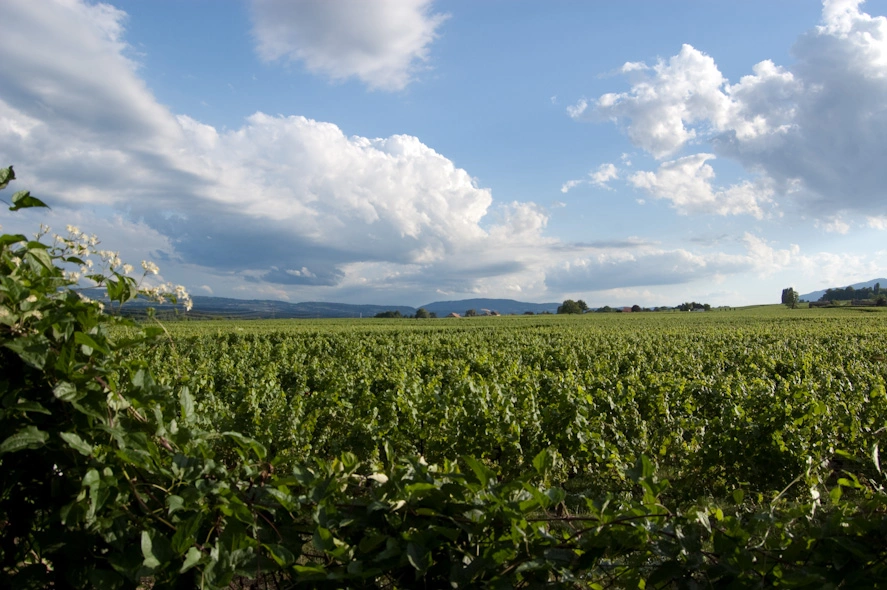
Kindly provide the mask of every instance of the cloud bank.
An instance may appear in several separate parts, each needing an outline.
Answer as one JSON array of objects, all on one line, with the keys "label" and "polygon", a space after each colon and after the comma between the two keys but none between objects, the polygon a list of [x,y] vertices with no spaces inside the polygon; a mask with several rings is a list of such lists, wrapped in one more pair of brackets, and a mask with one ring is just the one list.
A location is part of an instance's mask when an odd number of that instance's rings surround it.
[{"label": "cloud bank", "polygon": [[[0,86],[0,143],[8,160],[18,165],[20,181],[66,211],[110,212],[137,230],[150,230],[159,246],[152,251],[170,260],[229,280],[294,287],[385,289],[403,286],[432,292],[438,284],[457,293],[512,284],[529,263],[521,257],[549,241],[542,236],[548,214],[533,203],[494,204],[490,189],[479,187],[467,172],[411,135],[376,138],[348,136],[335,124],[294,116],[250,115],[240,128],[220,131],[186,115],[175,115],[158,103],[138,75],[138,65],[126,56],[128,49],[123,37],[126,14],[106,4],[11,0],[0,5],[0,18],[15,33],[1,37]],[[43,49],[33,49],[27,39],[51,39]],[[133,233],[116,225],[113,235],[127,236]]]},{"label": "cloud bank", "polygon": [[[775,196],[785,205],[795,203],[827,218],[845,211],[875,216],[887,213],[887,202],[882,197],[887,180],[887,168],[879,162],[887,146],[887,18],[870,16],[860,9],[862,0],[825,0],[821,25],[799,38],[791,50],[796,63],[780,67],[767,59],[753,66],[751,73],[732,85],[720,72],[714,58],[687,44],[673,57],[652,64],[626,63],[621,70],[631,83],[629,91],[603,94],[595,101],[582,100],[567,110],[575,120],[613,120],[622,126],[632,143],[663,162],[659,171],[635,174],[629,182],[673,203],[683,211],[762,216],[762,205]],[[704,186],[714,173],[705,162],[715,157],[708,153],[680,156],[701,142],[708,142],[714,155],[738,162],[758,180],[717,191]]]}]

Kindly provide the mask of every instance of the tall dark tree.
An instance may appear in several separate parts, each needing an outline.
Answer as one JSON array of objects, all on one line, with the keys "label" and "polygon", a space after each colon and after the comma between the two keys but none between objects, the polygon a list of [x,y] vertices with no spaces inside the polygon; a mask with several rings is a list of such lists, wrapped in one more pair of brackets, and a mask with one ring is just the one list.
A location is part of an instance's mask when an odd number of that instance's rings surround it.
[{"label": "tall dark tree", "polygon": [[781,303],[793,309],[797,307],[799,297],[798,292],[791,287],[782,290]]},{"label": "tall dark tree", "polygon": [[557,308],[557,314],[582,314],[587,309],[587,305],[582,300],[576,301],[568,299],[563,302],[564,303]]},{"label": "tall dark tree", "polygon": [[402,313],[398,310],[390,310],[388,311],[380,312],[374,315],[375,318],[401,318],[403,317]]}]

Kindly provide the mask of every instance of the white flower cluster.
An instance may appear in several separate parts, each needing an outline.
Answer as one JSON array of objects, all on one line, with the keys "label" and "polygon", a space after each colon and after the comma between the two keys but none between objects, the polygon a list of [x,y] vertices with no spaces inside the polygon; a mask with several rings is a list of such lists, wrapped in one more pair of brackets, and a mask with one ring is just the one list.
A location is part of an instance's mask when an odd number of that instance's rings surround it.
[{"label": "white flower cluster", "polygon": [[[159,303],[174,299],[175,301],[184,305],[186,312],[192,309],[193,303],[189,294],[184,286],[167,282],[156,287],[141,290],[146,295]],[[157,275],[159,272],[159,268],[154,262],[143,260],[141,266],[144,272],[143,276],[152,275]]]},{"label": "white flower cluster", "polygon": [[[71,225],[67,225],[68,236],[54,235],[55,243],[67,249],[71,255],[82,257],[89,256],[92,252],[92,248],[96,246],[99,242],[98,237],[94,235],[89,235],[81,231],[75,226]],[[49,234],[51,228],[41,223],[39,235]]]},{"label": "white flower cluster", "polygon": [[37,295],[32,294],[18,302],[17,306],[7,298],[5,304],[0,305],[0,323],[12,327],[16,333],[23,333],[27,330],[24,327],[25,321],[31,318],[38,320],[43,319],[43,314],[39,308]]},{"label": "white flower cluster", "polygon": [[123,265],[118,252],[111,251],[107,250],[101,250],[96,252],[108,266],[110,270],[115,270],[122,267]]},{"label": "white flower cluster", "polygon": [[[66,225],[67,236],[53,235],[56,253],[66,257],[76,257],[83,261],[77,270],[65,269],[63,273],[66,280],[72,283],[77,283],[83,277],[94,273],[110,278],[110,273],[121,275],[129,275],[134,271],[134,266],[122,262],[119,252],[108,250],[97,250],[96,247],[99,243],[97,236],[87,234],[74,225]],[[139,290],[141,294],[158,303],[174,301],[183,305],[186,311],[190,311],[193,306],[192,299],[184,286],[167,282],[153,287],[139,283]],[[142,281],[149,275],[159,275],[159,267],[153,262],[144,260],[140,263],[143,270]],[[37,237],[49,234],[52,229],[42,223]],[[92,270],[95,265],[93,255],[101,258],[100,269],[96,272]],[[22,260],[14,259],[14,264],[19,265]],[[101,301],[96,303],[103,308]],[[86,300],[85,296],[80,296]]]},{"label": "white flower cluster", "polygon": [[77,294],[82,301],[86,303],[95,303],[98,307],[100,311],[103,311],[105,306],[103,302],[98,300],[94,300],[85,295],[81,292],[77,292]]},{"label": "white flower cluster", "polygon": [[142,260],[141,265],[147,275],[149,273],[155,275],[159,273],[159,269],[155,263],[148,261]]},{"label": "white flower cluster", "polygon": [[190,311],[193,306],[193,302],[185,287],[168,282],[152,288],[145,288],[140,291],[150,299],[159,303],[164,303],[168,301],[174,301],[178,303],[183,304],[186,311]]},{"label": "white flower cluster", "polygon": [[[77,282],[93,268],[94,263],[90,256],[99,253],[94,251],[94,247],[99,243],[98,237],[81,232],[76,226],[67,225],[66,229],[69,235],[65,236],[54,234],[54,246],[58,249],[58,253],[66,256],[80,258],[83,262],[78,271],[64,270],[64,277],[71,282]],[[41,223],[39,232],[35,236],[38,240],[51,232],[51,227]]]}]

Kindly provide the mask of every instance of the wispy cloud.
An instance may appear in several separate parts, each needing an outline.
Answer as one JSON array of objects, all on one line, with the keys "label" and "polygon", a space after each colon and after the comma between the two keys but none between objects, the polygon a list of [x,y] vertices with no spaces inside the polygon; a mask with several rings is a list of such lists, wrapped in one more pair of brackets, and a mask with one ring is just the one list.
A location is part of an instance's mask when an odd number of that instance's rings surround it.
[{"label": "wispy cloud", "polygon": [[618,169],[613,163],[603,163],[596,169],[589,172],[587,178],[583,179],[568,180],[561,186],[561,192],[566,193],[577,186],[584,184],[591,184],[599,188],[610,190],[609,182],[619,178],[620,174]]}]

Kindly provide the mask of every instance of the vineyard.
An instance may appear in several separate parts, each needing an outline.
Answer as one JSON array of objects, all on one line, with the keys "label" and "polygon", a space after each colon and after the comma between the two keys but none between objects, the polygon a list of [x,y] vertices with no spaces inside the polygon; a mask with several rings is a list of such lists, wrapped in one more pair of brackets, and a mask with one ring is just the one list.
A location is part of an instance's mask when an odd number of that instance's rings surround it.
[{"label": "vineyard", "polygon": [[764,309],[756,311],[588,316],[571,320],[547,316],[463,320],[227,323],[221,322],[171,323],[172,340],[138,353],[164,382],[190,387],[203,427],[241,432],[259,441],[289,465],[311,456],[330,460],[348,451],[362,461],[379,461],[388,446],[397,455],[416,455],[434,463],[469,455],[480,459],[505,479],[524,473],[537,453],[549,449],[557,455],[558,479],[601,492],[618,490],[624,473],[643,454],[655,460],[672,485],[672,494],[723,494],[738,486],[756,493],[782,489],[799,474],[821,471],[838,450],[857,456],[869,455],[887,423],[887,314]]},{"label": "vineyard", "polygon": [[[867,525],[883,531],[883,503],[867,504],[883,482],[876,453],[887,423],[887,314],[845,310],[791,310],[773,307],[708,313],[593,315],[569,319],[551,316],[453,320],[380,320],[292,322],[180,322],[167,325],[172,337],[138,353],[170,387],[187,385],[195,398],[197,420],[203,428],[244,433],[270,450],[284,471],[311,460],[353,456],[367,477],[400,457],[414,457],[433,465],[471,456],[496,481],[509,482],[533,472],[536,483],[562,490],[545,507],[580,519],[595,514],[606,498],[629,512],[651,504],[673,513],[705,514],[734,510],[739,535],[765,545],[768,535],[796,551],[791,528],[777,521],[755,530],[777,506],[812,527],[820,504],[850,499],[854,511],[864,508]],[[728,566],[715,559],[717,577],[700,564],[710,582],[741,577],[742,566],[757,572],[741,584],[821,586],[830,578],[803,569],[796,580],[775,561]],[[670,584],[694,579],[679,561],[660,558],[659,567],[647,566],[622,579],[600,571],[586,579],[604,586],[631,586],[645,578]],[[883,541],[864,569],[862,579],[882,571]],[[654,559],[656,542],[646,538],[645,560]],[[684,546],[676,552],[689,560],[691,552]],[[574,567],[581,559],[575,554],[565,562]],[[556,572],[557,560],[541,569]],[[837,580],[854,570],[837,571]],[[545,460],[544,475],[535,468]]]},{"label": "vineyard", "polygon": [[[143,287],[127,266],[74,229],[51,240],[4,234],[0,241],[0,587],[9,588],[662,588],[854,588],[887,586],[887,493],[879,455],[887,426],[887,315],[876,308],[790,309],[780,306],[701,313],[646,313],[419,320],[279,321],[135,321],[110,313],[78,292],[72,267],[86,270],[117,307],[142,296],[161,302],[188,298],[180,286]],[[44,205],[24,190],[12,196],[12,210]],[[2,169],[0,188],[14,178],[11,169]]]}]

